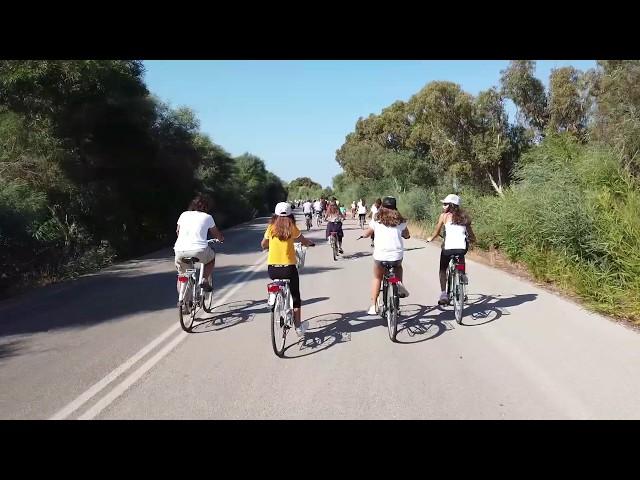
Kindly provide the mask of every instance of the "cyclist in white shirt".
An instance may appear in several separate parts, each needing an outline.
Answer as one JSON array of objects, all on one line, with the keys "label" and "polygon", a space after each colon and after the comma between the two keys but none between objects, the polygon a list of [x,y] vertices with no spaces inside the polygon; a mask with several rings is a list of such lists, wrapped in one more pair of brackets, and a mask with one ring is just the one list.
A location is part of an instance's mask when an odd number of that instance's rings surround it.
[{"label": "cyclist in white shirt", "polygon": [[313,205],[310,200],[306,200],[302,207],[303,209],[303,214],[307,217],[311,218],[313,213]]},{"label": "cyclist in white shirt", "polygon": [[367,313],[373,315],[377,314],[377,301],[384,272],[381,262],[392,262],[395,268],[396,276],[401,280],[397,285],[400,298],[408,297],[409,293],[402,282],[403,276],[402,262],[404,249],[403,240],[410,238],[407,222],[397,210],[395,197],[385,197],[382,201],[381,207],[378,211],[376,219],[371,221],[368,229],[363,233],[362,237],[367,238],[375,233],[376,239],[373,256],[374,261],[373,276],[371,287],[371,305]]},{"label": "cyclist in white shirt", "polygon": [[444,225],[445,231],[444,241],[442,244],[442,248],[439,265],[439,277],[441,289],[441,293],[438,302],[440,304],[448,304],[448,297],[446,291],[446,272],[451,256],[456,255],[461,255],[461,260],[464,265],[465,261],[464,256],[468,252],[469,242],[473,243],[477,240],[471,226],[471,220],[468,214],[460,207],[461,201],[460,196],[453,194],[449,194],[446,198],[441,201],[443,205],[443,212],[439,218],[432,236],[428,237],[426,241],[431,242],[435,237],[439,235]]},{"label": "cyclist in white shirt", "polygon": [[359,216],[359,221],[364,222],[367,212],[366,201],[365,201],[361,199],[358,203],[358,205],[357,212]]},{"label": "cyclist in white shirt", "polygon": [[[223,234],[216,226],[213,217],[208,213],[210,206],[207,197],[199,195],[192,200],[187,211],[183,212],[178,219],[176,233],[178,237],[174,245],[175,257],[174,262],[179,274],[185,274],[188,265],[181,260],[186,257],[196,257],[204,264],[202,288],[206,291],[211,291],[212,287],[207,281],[212,274],[215,264],[215,251],[210,248],[207,242],[208,234],[222,242],[224,238]],[[178,294],[180,291],[180,283],[178,280],[177,285]]]}]

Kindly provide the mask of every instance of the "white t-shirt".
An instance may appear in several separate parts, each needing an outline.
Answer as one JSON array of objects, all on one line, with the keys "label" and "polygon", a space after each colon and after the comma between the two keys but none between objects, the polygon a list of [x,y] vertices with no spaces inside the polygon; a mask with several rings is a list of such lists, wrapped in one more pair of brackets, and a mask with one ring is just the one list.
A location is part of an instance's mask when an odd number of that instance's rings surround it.
[{"label": "white t-shirt", "polygon": [[467,238],[466,226],[453,224],[449,221],[448,223],[445,223],[445,229],[444,250],[464,249],[468,248],[467,247],[466,237]]},{"label": "white t-shirt", "polygon": [[378,209],[375,205],[372,205],[370,209],[372,216],[372,220],[375,220],[375,216],[378,211]]},{"label": "white t-shirt", "polygon": [[394,227],[388,227],[372,219],[369,225],[374,231],[375,237],[373,259],[380,261],[391,261],[402,260],[404,248],[402,234],[407,226],[407,222]]},{"label": "white t-shirt", "polygon": [[314,206],[314,210],[318,212],[321,211],[322,207],[322,205],[320,201],[316,201],[313,206]]},{"label": "white t-shirt", "polygon": [[367,213],[367,209],[365,205],[359,204],[358,208],[358,212],[356,212],[360,215],[361,214],[365,214]]},{"label": "white t-shirt", "polygon": [[313,206],[312,205],[310,202],[305,202],[303,205],[303,213],[305,214],[312,213]]},{"label": "white t-shirt", "polygon": [[185,211],[180,216],[177,223],[180,226],[177,240],[174,246],[174,251],[185,251],[202,249],[207,247],[207,234],[209,229],[215,226],[215,222],[212,216],[206,213],[197,211]]}]

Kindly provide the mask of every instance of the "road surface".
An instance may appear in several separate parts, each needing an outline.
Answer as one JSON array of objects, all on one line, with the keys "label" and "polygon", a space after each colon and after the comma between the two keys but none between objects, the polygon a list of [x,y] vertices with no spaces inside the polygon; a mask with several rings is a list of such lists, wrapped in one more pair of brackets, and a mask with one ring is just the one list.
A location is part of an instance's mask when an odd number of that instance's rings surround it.
[{"label": "road surface", "polygon": [[451,307],[437,307],[439,247],[412,238],[405,242],[405,283],[411,294],[402,301],[398,343],[390,342],[385,325],[379,317],[367,315],[372,258],[368,239],[355,241],[360,232],[356,219],[345,222],[344,256],[334,263],[323,231],[315,227],[308,234],[318,245],[309,249],[301,279],[303,317],[310,320],[311,329],[303,340],[290,333],[284,359],[276,358],[271,347],[269,317],[266,307],[266,254],[259,249],[267,219],[259,219],[226,231],[226,243],[219,248],[214,282],[217,306],[213,314],[202,313],[193,333],[184,333],[178,323],[172,250],[168,249],[117,265],[78,280],[35,290],[0,304],[0,419],[640,419],[640,336],[635,331],[587,311],[573,303],[504,272],[468,260],[469,302],[462,325],[456,324]]}]

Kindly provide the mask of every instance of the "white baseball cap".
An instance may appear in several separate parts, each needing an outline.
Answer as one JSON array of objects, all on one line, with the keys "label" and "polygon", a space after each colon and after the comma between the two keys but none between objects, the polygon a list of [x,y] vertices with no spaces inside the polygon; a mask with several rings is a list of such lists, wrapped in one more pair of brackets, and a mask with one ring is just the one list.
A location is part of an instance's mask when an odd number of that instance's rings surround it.
[{"label": "white baseball cap", "polygon": [[444,203],[449,203],[454,204],[458,206],[460,206],[461,200],[459,196],[454,194],[449,194],[445,199],[441,200],[441,203],[446,204]]},{"label": "white baseball cap", "polygon": [[289,203],[285,202],[281,202],[276,205],[275,210],[275,214],[281,216],[287,216],[291,215],[291,207]]}]

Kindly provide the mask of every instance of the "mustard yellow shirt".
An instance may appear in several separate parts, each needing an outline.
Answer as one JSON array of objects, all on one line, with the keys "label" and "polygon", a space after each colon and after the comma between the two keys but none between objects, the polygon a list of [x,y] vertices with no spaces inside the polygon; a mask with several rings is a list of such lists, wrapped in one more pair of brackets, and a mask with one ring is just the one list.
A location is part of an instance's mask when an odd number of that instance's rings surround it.
[{"label": "mustard yellow shirt", "polygon": [[294,224],[291,237],[284,241],[281,240],[272,234],[272,225],[269,225],[264,235],[264,238],[269,240],[269,244],[268,265],[296,265],[296,258],[294,246],[294,240],[300,236],[301,234],[300,230]]}]

